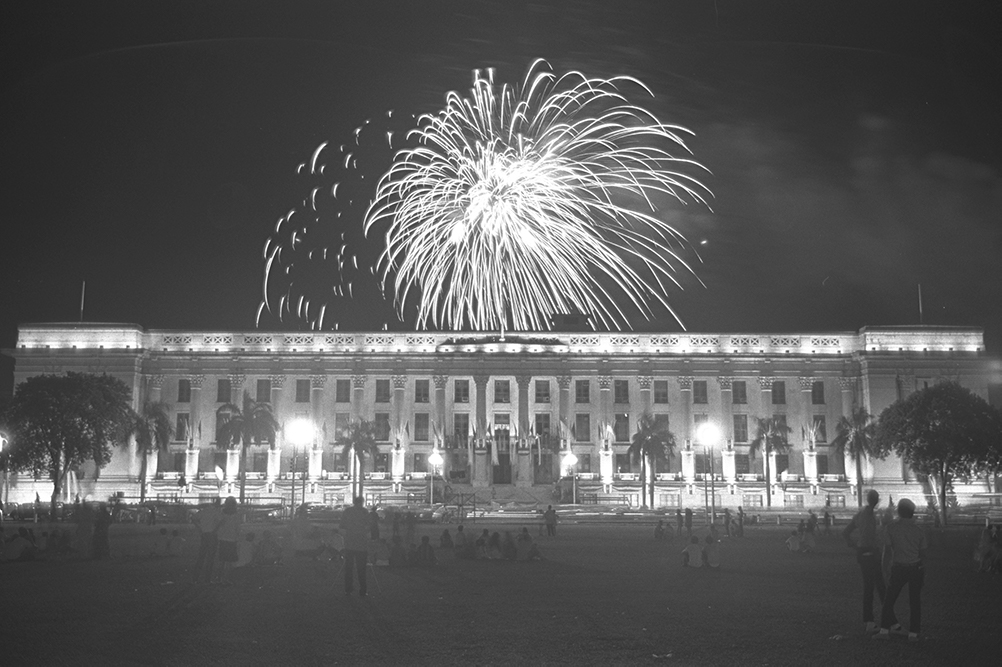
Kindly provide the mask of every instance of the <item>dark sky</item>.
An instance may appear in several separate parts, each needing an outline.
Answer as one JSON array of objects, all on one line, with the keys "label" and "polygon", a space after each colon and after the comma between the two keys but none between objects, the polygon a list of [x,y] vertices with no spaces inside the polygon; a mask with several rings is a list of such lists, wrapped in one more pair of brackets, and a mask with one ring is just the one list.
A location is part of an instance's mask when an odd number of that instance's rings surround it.
[{"label": "dark sky", "polygon": [[[1002,338],[1002,53],[995,30],[1002,20],[998,3],[695,0],[504,2],[130,2],[0,3],[3,219],[0,265],[0,347],[13,346],[18,322],[77,320],[82,280],[87,280],[86,320],[136,323],[151,328],[250,329],[261,297],[263,245],[279,218],[300,204],[312,185],[295,171],[320,142],[345,143],[359,124],[388,111],[435,112],[449,90],[468,90],[473,68],[497,67],[499,79],[518,81],[533,58],[546,58],[557,72],[576,69],[593,76],[633,75],[656,94],[643,103],[665,121],[684,125],[697,133],[689,147],[713,173],[703,180],[714,191],[713,214],[694,206],[664,212],[698,248],[704,262],[695,268],[705,287],[688,277],[672,302],[689,331],[855,330],[864,325],[918,323],[917,284],[922,284],[925,323],[984,326],[995,354]],[[332,317],[342,329],[408,328],[370,299],[340,300]],[[679,329],[668,316],[636,328]],[[266,319],[269,328],[298,326]]]}]

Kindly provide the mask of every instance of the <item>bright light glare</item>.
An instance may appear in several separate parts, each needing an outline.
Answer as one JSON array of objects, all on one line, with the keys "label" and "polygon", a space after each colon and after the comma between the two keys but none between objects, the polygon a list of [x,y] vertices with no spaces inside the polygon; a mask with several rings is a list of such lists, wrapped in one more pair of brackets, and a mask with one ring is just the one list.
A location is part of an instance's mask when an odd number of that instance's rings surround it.
[{"label": "bright light glare", "polygon": [[436,449],[431,452],[428,458],[429,463],[436,467],[442,465],[444,460],[440,452]]},{"label": "bright light glare", "polygon": [[572,467],[578,463],[578,458],[572,451],[568,451],[563,458],[563,463],[565,467]]},{"label": "bright light glare", "polygon": [[705,422],[698,427],[696,434],[696,438],[698,443],[705,446],[711,446],[715,445],[719,442],[721,435],[720,430],[716,425],[711,422]]},{"label": "bright light glare", "polygon": [[306,419],[296,419],[286,426],[284,430],[285,435],[294,445],[303,446],[310,443],[314,436],[314,428],[312,422]]}]

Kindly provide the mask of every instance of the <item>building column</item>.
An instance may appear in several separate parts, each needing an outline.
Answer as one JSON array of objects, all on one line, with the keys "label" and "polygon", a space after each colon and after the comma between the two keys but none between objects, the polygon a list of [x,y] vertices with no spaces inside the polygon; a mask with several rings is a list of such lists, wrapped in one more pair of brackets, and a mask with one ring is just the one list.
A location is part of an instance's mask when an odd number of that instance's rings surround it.
[{"label": "building column", "polygon": [[[812,393],[814,378],[807,376],[802,376],[797,378],[801,391],[800,395],[801,405],[800,412],[802,416],[802,451],[813,450],[815,445],[814,439],[812,435],[814,426],[813,413]],[[805,467],[804,473],[806,477],[807,472]]]},{"label": "building column", "polygon": [[[852,377],[842,376],[838,378],[841,398],[841,415],[848,419],[852,419],[852,414],[854,406],[853,395],[856,383],[856,379]],[[846,480],[854,487],[856,483],[856,474],[855,463],[845,451],[843,458],[843,470]],[[833,424],[833,429],[837,426]]]},{"label": "building column", "polygon": [[407,376],[398,374],[391,377],[393,389],[391,408],[391,422],[394,426],[391,435],[391,447],[390,468],[396,492],[403,480],[406,470],[406,456],[409,437],[409,421],[406,417],[405,402],[407,382]]},{"label": "building column", "polygon": [[351,378],[353,391],[350,406],[350,415],[349,420],[353,422],[361,421],[367,417],[364,411],[365,388],[367,379],[366,374],[353,374]]},{"label": "building column", "polygon": [[278,423],[278,429],[276,433],[274,445],[268,451],[266,474],[268,483],[273,484],[280,476],[282,452],[284,444],[285,408],[282,404],[282,399],[286,376],[282,374],[270,375],[271,394],[270,398],[273,413]]},{"label": "building column", "polygon": [[[231,402],[242,410],[243,404],[243,395],[246,378],[245,374],[241,373],[231,373],[229,377],[231,386]],[[239,450],[229,449],[226,450],[226,456],[225,477],[228,482],[232,483],[236,478],[236,474],[239,468]],[[214,429],[211,436],[212,442],[215,442],[215,428],[217,425],[214,420]]]},{"label": "building column", "polygon": [[307,468],[307,474],[310,481],[317,481],[321,477],[323,448],[326,444],[327,430],[324,401],[324,392],[327,380],[327,376],[323,374],[312,374],[311,379],[311,420],[314,430],[314,435],[312,446],[308,449]]},{"label": "building column", "polygon": [[[446,423],[446,391],[448,383],[448,375],[436,374],[433,378],[434,387],[433,410],[434,421],[437,426],[433,438],[433,450],[437,448],[444,461],[439,469],[439,473],[446,478],[449,463],[450,463],[445,446],[446,434],[449,430]],[[429,473],[435,475],[434,466],[429,462]]]},{"label": "building column", "polygon": [[533,472],[531,462],[531,456],[527,456],[528,451],[519,445],[523,442],[528,442],[527,438],[531,422],[529,394],[532,376],[525,374],[518,374],[515,378],[518,391],[516,423],[517,427],[517,437],[511,439],[511,449],[510,453],[513,473],[513,482],[519,486],[531,486],[533,482]]},{"label": "building column", "polygon": [[[676,376],[681,395],[680,404],[682,416],[682,426],[678,432],[682,449],[681,458],[683,477],[690,484],[694,482],[694,462],[692,450],[692,390],[693,376]],[[687,461],[685,452],[689,452]]]},{"label": "building column", "polygon": [[649,375],[637,375],[637,381],[640,391],[641,401],[640,401],[642,413],[653,413],[653,404],[652,387],[653,377]]},{"label": "building column", "polygon": [[[615,420],[615,411],[612,393],[613,378],[609,375],[602,375],[598,376],[599,392],[598,408],[599,412],[598,418],[599,424],[603,423],[608,424],[610,429],[614,426]],[[611,436],[610,442],[615,443],[615,438]],[[591,441],[590,433],[587,440]],[[601,433],[599,439],[601,441]]]},{"label": "building column", "polygon": [[488,486],[491,480],[490,467],[490,458],[483,444],[488,434],[486,432],[487,394],[486,390],[490,375],[478,373],[473,376],[476,394],[476,413],[475,417],[476,433],[476,441],[474,451],[474,461],[471,461],[471,483],[475,486]]},{"label": "building column", "polygon": [[[764,418],[768,419],[772,417],[771,408],[771,394],[775,378],[771,376],[760,376],[758,380],[761,392],[761,398],[763,410],[769,411],[764,414]],[[768,460],[775,457],[765,457],[764,452],[759,452],[763,462],[763,479],[769,478],[769,466],[775,464],[774,460]],[[772,479],[774,485],[776,481],[773,474]]]},{"label": "building column", "polygon": [[731,476],[733,480],[733,451],[732,444],[734,440],[733,423],[733,376],[718,376],[717,380],[721,394],[721,412],[720,423],[721,441],[719,445],[721,453],[721,465],[713,469],[723,474],[724,468],[724,452],[731,452]]},{"label": "building column", "polygon": [[[551,435],[550,439],[551,445],[550,453],[553,466],[559,470],[561,454],[553,452],[552,446],[553,438],[558,437],[560,441],[560,447],[569,446],[572,437],[571,428],[573,424],[573,417],[571,413],[571,402],[569,396],[569,390],[572,380],[571,375],[558,375],[556,379],[559,387],[558,408],[558,419],[556,425],[551,426]],[[552,467],[549,474],[553,474]]]}]

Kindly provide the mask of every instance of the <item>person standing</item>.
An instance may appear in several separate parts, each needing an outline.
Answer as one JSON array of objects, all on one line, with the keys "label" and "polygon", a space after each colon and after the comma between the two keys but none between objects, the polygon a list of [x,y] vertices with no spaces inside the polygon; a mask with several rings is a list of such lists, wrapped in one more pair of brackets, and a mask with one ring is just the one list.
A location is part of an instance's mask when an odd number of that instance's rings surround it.
[{"label": "person standing", "polygon": [[110,545],[109,534],[112,517],[107,508],[106,503],[101,503],[95,518],[93,537],[93,548],[92,555],[94,559],[110,558]]},{"label": "person standing", "polygon": [[548,509],[544,513],[544,520],[546,528],[546,534],[550,537],[555,537],[556,533],[557,516],[556,512],[551,505],[548,505]]},{"label": "person standing", "polygon": [[205,582],[210,580],[218,545],[217,532],[221,518],[220,511],[220,500],[217,496],[212,503],[202,508],[195,514],[193,521],[199,529],[199,549],[194,568],[194,582],[198,583],[204,576]]},{"label": "person standing", "polygon": [[738,517],[738,536],[743,538],[744,534],[744,517],[745,517],[742,506],[739,506],[737,511]]},{"label": "person standing", "polygon": [[[848,546],[856,548],[857,558],[863,577],[863,619],[865,632],[872,632],[877,629],[873,613],[873,595],[875,589],[883,604],[886,598],[886,588],[881,569],[881,562],[877,531],[877,518],[874,511],[879,501],[879,493],[872,489],[867,492],[867,506],[859,511],[843,531],[843,536]],[[852,540],[852,534],[859,531],[855,544]]]},{"label": "person standing", "polygon": [[231,584],[231,571],[239,557],[237,546],[240,530],[240,517],[237,512],[237,502],[234,496],[229,496],[223,505],[216,534],[218,542],[218,554],[221,565],[219,582],[225,586]]},{"label": "person standing", "polygon": [[898,518],[881,530],[886,549],[892,551],[892,560],[890,582],[884,601],[881,617],[880,632],[873,639],[888,639],[891,628],[900,628],[895,618],[894,605],[902,589],[907,585],[909,590],[909,616],[908,637],[909,641],[918,641],[921,630],[921,592],[924,582],[924,569],[923,562],[928,546],[925,532],[914,521],[915,504],[905,497],[897,503]]},{"label": "person standing", "polygon": [[368,516],[369,524],[370,540],[377,541],[380,539],[379,518],[376,507],[374,506],[370,508]]},{"label": "person standing", "polygon": [[687,537],[692,538],[692,518],[693,514],[691,508],[685,508],[685,518],[684,520],[687,533]]},{"label": "person standing", "polygon": [[681,508],[676,508],[677,533],[680,537],[681,536],[684,524],[683,521],[683,516]]},{"label": "person standing", "polygon": [[340,525],[344,532],[344,583],[346,595],[351,595],[354,587],[353,576],[353,568],[357,574],[359,589],[359,595],[364,597],[367,593],[366,566],[368,543],[367,545],[368,514],[364,507],[364,499],[360,496],[356,496],[351,507],[347,508],[343,513]]},{"label": "person standing", "polygon": [[724,508],[724,515],[725,533],[727,537],[731,537],[731,523],[732,519],[731,514],[729,508]]}]

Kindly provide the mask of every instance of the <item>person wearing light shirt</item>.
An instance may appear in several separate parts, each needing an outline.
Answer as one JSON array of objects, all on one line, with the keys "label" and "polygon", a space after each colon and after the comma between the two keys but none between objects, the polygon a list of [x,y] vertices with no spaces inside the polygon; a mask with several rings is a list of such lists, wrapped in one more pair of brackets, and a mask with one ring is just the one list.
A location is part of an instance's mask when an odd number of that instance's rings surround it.
[{"label": "person wearing light shirt", "polygon": [[909,499],[901,499],[897,506],[898,519],[885,526],[880,533],[886,548],[892,552],[892,560],[890,580],[881,615],[881,629],[874,639],[888,639],[891,630],[900,627],[895,619],[894,605],[904,586],[908,586],[910,615],[908,630],[908,640],[917,641],[921,630],[921,592],[924,582],[924,567],[923,562],[928,546],[925,532],[914,521],[915,504]]}]

